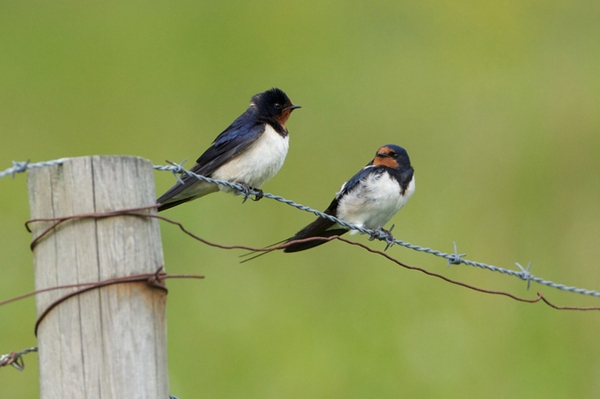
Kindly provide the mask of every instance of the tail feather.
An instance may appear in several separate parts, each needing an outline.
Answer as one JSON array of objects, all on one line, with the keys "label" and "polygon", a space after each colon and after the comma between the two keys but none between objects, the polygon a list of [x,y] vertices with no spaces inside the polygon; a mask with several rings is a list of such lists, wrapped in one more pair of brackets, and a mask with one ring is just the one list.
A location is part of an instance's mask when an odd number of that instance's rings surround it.
[{"label": "tail feather", "polygon": [[[271,252],[272,251],[266,251],[257,253],[257,251],[251,251],[253,252],[248,252],[244,254],[240,255],[240,258],[248,257],[248,256],[253,255],[255,255],[251,257],[243,260],[239,263],[244,263],[254,259],[262,256]],[[269,245],[264,248],[269,248],[277,246],[287,241],[287,239]]]},{"label": "tail feather", "polygon": [[160,197],[156,202],[161,205],[158,208],[158,212],[160,212],[171,208],[196,198],[192,197],[176,201],[169,202],[164,204],[160,201]]},{"label": "tail feather", "polygon": [[[288,253],[301,251],[315,247],[323,244],[329,241],[321,240],[312,240],[310,241],[296,243],[292,244],[284,249],[284,252]],[[332,230],[327,230],[319,234],[311,236],[305,237],[293,237],[286,242],[289,242],[300,239],[312,237],[321,237],[325,238],[334,236],[338,235],[342,235],[348,231],[347,229],[330,229]]]},{"label": "tail feather", "polygon": [[[297,232],[294,236],[287,239],[271,245],[268,248],[284,243],[291,243],[282,250],[287,253],[302,251],[324,244],[327,240],[311,240],[304,242],[292,243],[292,241],[317,237],[321,237],[326,238],[337,235],[342,235],[348,231],[347,229],[341,227],[334,222],[326,218],[318,217],[318,218]],[[335,210],[337,206],[337,199],[334,200],[324,213],[329,214],[335,214]],[[264,255],[270,252],[263,252],[242,261],[243,263]],[[248,256],[255,253],[252,252],[242,255],[242,257]]]},{"label": "tail feather", "polygon": [[159,212],[198,198],[219,190],[218,186],[215,184],[196,180],[184,179],[184,184],[178,183],[172,187],[160,197],[156,200],[157,203],[161,204],[158,209]]},{"label": "tail feather", "polygon": [[[317,219],[300,230],[292,237],[285,242],[314,237],[330,237],[330,236],[343,234],[346,230],[341,228],[334,222],[322,217],[317,217]],[[284,252],[296,252],[315,247],[321,245],[327,241],[315,240],[300,243],[292,244],[284,249]],[[333,214],[331,204],[330,207],[324,212],[328,214]]]},{"label": "tail feather", "polygon": [[[321,237],[326,238],[338,235],[339,237],[349,231],[345,229],[331,229],[333,230],[328,230],[318,235],[299,237],[295,236],[267,246],[266,248],[272,248],[284,243],[288,243],[296,240]],[[283,252],[289,253],[302,251],[308,249],[321,245],[327,242],[326,240],[311,240],[306,242],[294,243],[283,248]],[[255,255],[241,261],[240,263],[244,263],[265,255],[273,251],[264,251],[259,253],[251,252],[246,253],[240,256],[242,258]]]}]

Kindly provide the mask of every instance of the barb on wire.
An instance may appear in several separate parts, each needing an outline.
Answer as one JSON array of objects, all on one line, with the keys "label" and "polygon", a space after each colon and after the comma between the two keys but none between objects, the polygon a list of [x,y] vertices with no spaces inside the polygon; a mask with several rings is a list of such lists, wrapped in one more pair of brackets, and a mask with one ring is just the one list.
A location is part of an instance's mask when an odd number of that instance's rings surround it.
[{"label": "barb on wire", "polygon": [[1,172],[0,173],[0,178],[10,175],[14,178],[15,173],[21,173],[25,172],[30,169],[46,167],[47,166],[52,166],[62,164],[67,158],[60,159],[49,161],[36,163],[32,164],[29,160],[22,162],[12,162],[13,166]]},{"label": "barb on wire", "polygon": [[10,365],[20,371],[23,371],[25,367],[25,364],[22,356],[31,352],[37,352],[39,348],[35,347],[30,347],[32,348],[27,348],[22,350],[18,352],[13,352],[0,356],[0,367]]},{"label": "barb on wire", "polygon": [[[541,301],[558,310],[600,310],[600,307],[580,307],[558,306],[550,302],[539,291],[536,299],[521,298],[506,292],[487,290],[454,280],[437,273],[431,272],[422,268],[405,264],[382,251],[376,250],[360,243],[337,236],[325,237],[313,237],[290,241],[282,244],[264,248],[255,248],[247,246],[236,245],[230,246],[213,243],[194,234],[185,228],[181,223],[159,215],[143,212],[156,206],[157,205],[99,213],[88,213],[56,218],[34,219],[27,222],[26,227],[31,223],[44,221],[55,223],[52,227],[44,231],[41,236],[53,230],[56,225],[65,221],[80,218],[101,218],[121,216],[130,216],[160,219],[177,226],[187,235],[207,245],[224,249],[244,249],[249,251],[266,253],[300,243],[311,241],[330,241],[335,239],[351,245],[357,246],[372,253],[378,254],[395,263],[410,270],[416,270],[431,276],[439,278],[447,282],[486,294],[503,295],[522,302],[533,303]],[[162,280],[168,278],[203,278],[203,276],[177,275],[168,275],[164,273],[161,266],[156,272],[110,279],[98,282],[77,284],[49,288],[4,301],[0,306],[10,302],[43,292],[58,289],[78,287],[84,287],[65,295],[54,302],[39,316],[35,329],[36,333],[40,323],[51,310],[66,299],[90,290],[112,284],[137,281],[145,281],[152,287],[162,289],[166,291],[166,287],[162,284]],[[528,273],[529,265],[525,270],[519,265],[522,270],[523,276]],[[33,240],[34,244],[41,237],[37,237]]]},{"label": "barb on wire", "polygon": [[[34,352],[38,352],[38,347],[27,348],[22,350],[18,352],[13,352],[0,356],[0,367],[2,367],[10,365],[20,371],[23,371],[25,367],[25,364],[22,356],[29,353]],[[169,399],[179,399],[173,395],[169,395]]]},{"label": "barb on wire", "polygon": [[[444,258],[451,264],[462,264],[512,276],[527,280],[529,284],[533,281],[539,284],[562,290],[585,295],[600,297],[600,292],[592,290],[584,289],[557,283],[537,277],[532,274],[527,270],[523,270],[517,271],[503,268],[479,262],[463,259],[466,254],[457,254],[456,244],[454,253],[448,253],[421,246],[411,244],[402,240],[391,238],[389,232],[382,229],[374,230],[351,224],[332,216],[298,203],[270,193],[262,193],[264,198],[268,198],[288,205],[293,207],[313,214],[331,221],[349,229],[357,231],[362,234],[366,234],[375,239],[386,242],[387,246],[395,244],[417,251]],[[154,165],[154,169],[162,171],[171,171],[175,173],[183,173],[203,181],[220,185],[224,185],[243,193],[245,188],[238,184],[206,177],[195,173],[185,169],[179,164],[175,165],[167,166]],[[251,189],[249,194],[256,195],[261,193]]]},{"label": "barb on wire", "polygon": [[[154,170],[169,171],[175,174],[184,174],[208,182],[229,187],[239,192],[254,195],[259,195],[288,205],[300,210],[308,212],[331,221],[349,229],[354,230],[378,240],[385,241],[388,247],[393,244],[445,259],[451,264],[462,264],[504,274],[526,280],[529,286],[533,282],[561,290],[600,298],[600,292],[593,290],[584,289],[557,283],[537,277],[530,273],[528,269],[512,270],[480,262],[464,259],[465,254],[458,254],[456,247],[453,254],[416,245],[391,237],[389,232],[382,229],[372,230],[345,222],[337,218],[280,196],[269,193],[262,193],[256,190],[249,190],[240,184],[214,179],[200,175],[183,168],[182,164],[173,163],[169,165],[154,165]],[[0,178],[34,168],[62,164],[66,159],[59,159],[54,161],[36,163],[20,162],[13,162],[13,167],[0,172]]]},{"label": "barb on wire", "polygon": [[520,276],[522,279],[527,281],[527,291],[528,289],[529,291],[532,278],[533,277],[529,271],[529,270],[531,266],[532,262],[529,262],[527,266],[524,268],[517,262],[516,264],[519,268],[521,271],[521,276]]},{"label": "barb on wire", "polygon": [[[516,296],[507,292],[488,290],[467,284],[427,270],[416,266],[411,266],[404,263],[384,252],[372,248],[364,244],[343,238],[339,236],[321,237],[312,237],[301,239],[291,241],[265,248],[258,248],[240,245],[224,245],[211,242],[196,235],[187,229],[182,223],[157,214],[143,213],[138,211],[145,210],[153,207],[142,207],[102,213],[83,214],[60,218],[50,219],[37,219],[28,221],[26,225],[32,222],[39,221],[57,221],[59,223],[76,218],[99,218],[119,216],[135,216],[159,219],[176,226],[187,235],[198,241],[210,246],[222,249],[241,249],[249,251],[266,253],[282,249],[295,244],[313,241],[325,241],[338,240],[347,244],[357,246],[369,252],[377,254],[407,269],[419,271],[427,275],[441,279],[449,283],[470,289],[481,293],[505,296],[518,301],[528,303],[535,303],[542,301],[552,308],[559,310],[578,310],[583,311],[596,310],[600,310],[600,307],[582,307],[560,306],[554,304],[547,299],[538,291],[536,299],[529,299]],[[46,311],[46,313],[60,302],[69,297],[80,293],[91,288],[84,288],[60,299],[51,305]],[[118,281],[108,280],[100,283],[105,285],[125,281],[122,279],[113,279]],[[524,269],[519,265],[523,271],[524,275],[528,272],[530,264]],[[45,315],[45,313],[41,315],[36,324],[36,329],[41,320]],[[162,267],[156,273],[161,273]],[[155,280],[161,281],[157,277]]]},{"label": "barb on wire", "polygon": [[[179,182],[179,183],[184,184],[183,180],[181,179],[180,174],[184,172],[183,165],[186,161],[187,163],[187,158],[185,158],[182,162],[178,163],[172,162],[168,160],[166,160],[166,162],[173,166],[172,172],[175,177]],[[156,166],[153,167],[156,169]]]},{"label": "barb on wire", "polygon": [[434,272],[415,266],[411,266],[404,263],[384,252],[372,248],[364,244],[338,236],[322,237],[313,237],[294,240],[278,245],[265,248],[255,248],[247,246],[237,245],[224,245],[211,242],[196,235],[186,229],[181,223],[165,217],[157,215],[147,215],[150,217],[154,217],[179,227],[187,235],[203,243],[212,247],[229,250],[234,249],[241,249],[256,252],[266,253],[282,249],[295,244],[313,241],[321,241],[326,242],[334,240],[338,240],[347,244],[357,246],[369,252],[377,254],[407,269],[412,270],[419,271],[427,275],[441,279],[449,283],[470,289],[481,293],[505,296],[518,301],[528,303],[536,303],[542,301],[552,308],[559,310],[578,310],[583,311],[600,310],[600,307],[583,307],[561,306],[555,305],[543,296],[539,291],[535,299],[529,299],[516,296],[507,292],[499,291],[487,290],[455,280]]},{"label": "barb on wire", "polygon": [[453,243],[454,247],[454,252],[451,257],[448,258],[447,268],[448,266],[449,268],[451,264],[460,264],[462,259],[462,257],[466,256],[466,253],[459,254],[457,249],[457,245],[456,242]]}]

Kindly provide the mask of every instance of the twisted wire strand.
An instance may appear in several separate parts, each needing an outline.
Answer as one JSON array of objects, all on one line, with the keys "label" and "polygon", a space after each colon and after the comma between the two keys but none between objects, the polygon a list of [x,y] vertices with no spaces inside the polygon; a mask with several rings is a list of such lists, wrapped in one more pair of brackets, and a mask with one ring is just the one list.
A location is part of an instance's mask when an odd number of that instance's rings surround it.
[{"label": "twisted wire strand", "polygon": [[29,353],[38,351],[38,347],[27,348],[22,350],[18,352],[13,352],[6,354],[0,356],[0,367],[10,365],[20,371],[23,371],[25,367],[25,362],[24,364],[23,356]]},{"label": "twisted wire strand", "polygon": [[[535,276],[528,271],[531,263],[525,268],[516,262],[519,270],[513,270],[462,258],[467,254],[459,254],[455,243],[454,253],[448,253],[412,244],[408,242],[391,237],[389,233],[382,230],[374,230],[351,224],[330,215],[288,199],[281,196],[250,189],[248,194],[257,196],[261,194],[263,198],[268,198],[320,217],[325,218],[350,230],[355,230],[362,234],[366,234],[377,240],[383,241],[390,245],[398,245],[410,249],[446,259],[449,265],[454,264],[462,264],[516,277],[528,282],[528,289],[532,281],[539,284],[565,291],[596,297],[600,297],[600,292],[561,284]],[[214,179],[191,172],[183,167],[183,162],[179,164],[173,163],[169,165],[153,165],[154,169],[160,171],[171,171],[180,182],[179,174],[184,174],[203,181],[229,187],[241,193],[248,191],[240,184]],[[21,173],[30,169],[63,164],[66,158],[37,163],[23,162],[14,162],[12,167],[0,172],[0,178],[10,175],[14,177],[15,173]]]},{"label": "twisted wire strand", "polygon": [[[520,270],[516,271],[462,258],[466,254],[458,254],[455,243],[455,252],[450,254],[429,248],[416,245],[394,238],[382,230],[374,230],[348,223],[335,217],[283,197],[269,193],[262,193],[262,196],[288,205],[300,210],[308,212],[327,219],[351,230],[356,230],[362,234],[366,234],[378,240],[387,242],[389,245],[396,244],[417,251],[444,258],[448,260],[448,264],[464,264],[469,266],[476,267],[517,277],[528,282],[528,289],[531,281],[557,289],[591,296],[600,297],[600,292],[565,285],[557,283],[534,276],[529,271],[529,265],[526,270],[516,263]],[[176,174],[184,174],[206,182],[223,185],[236,190],[242,194],[245,188],[240,184],[214,179],[200,175],[183,168],[182,164],[162,165],[154,165],[154,169],[161,171],[170,171]],[[256,190],[251,189],[249,194],[254,195],[261,194]]]}]

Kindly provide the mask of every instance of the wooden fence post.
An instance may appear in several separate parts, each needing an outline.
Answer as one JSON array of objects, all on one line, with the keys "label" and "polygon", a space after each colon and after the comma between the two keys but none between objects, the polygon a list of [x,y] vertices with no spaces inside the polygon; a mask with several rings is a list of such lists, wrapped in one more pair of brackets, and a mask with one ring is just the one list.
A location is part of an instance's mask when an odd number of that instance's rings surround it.
[{"label": "wooden fence post", "polygon": [[[38,329],[40,399],[90,398],[165,399],[169,397],[166,345],[166,293],[141,282],[116,284],[92,290],[70,298],[61,303],[44,318]],[[164,264],[159,226],[157,219],[129,216],[118,216],[101,219],[75,219],[64,223],[38,242],[34,249],[35,289],[69,284],[91,282],[143,273],[153,273]],[[141,158],[120,156],[93,156],[69,159],[61,165],[30,170],[28,178],[31,218],[50,218],[85,213],[110,211],[151,205],[156,201],[152,163]],[[38,316],[49,304],[70,291],[61,290],[38,295],[36,301]],[[50,225],[46,222],[32,223],[33,237],[37,236]]]}]

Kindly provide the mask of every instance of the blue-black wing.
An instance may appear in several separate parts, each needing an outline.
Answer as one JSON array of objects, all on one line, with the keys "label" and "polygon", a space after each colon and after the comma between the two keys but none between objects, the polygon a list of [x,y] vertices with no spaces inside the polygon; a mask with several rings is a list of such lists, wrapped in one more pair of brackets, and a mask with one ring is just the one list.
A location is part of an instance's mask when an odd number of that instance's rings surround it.
[{"label": "blue-black wing", "polygon": [[[330,237],[336,235],[342,235],[348,231],[344,228],[332,228],[336,223],[322,217],[318,217],[316,220],[299,231],[292,237],[286,241],[288,242],[312,237]],[[365,179],[368,174],[372,173],[372,167],[368,166],[362,169],[343,185],[341,189],[337,194],[324,213],[333,216],[337,216],[337,210],[339,205],[339,201],[343,196],[356,187],[361,180]],[[296,252],[312,248],[323,244],[328,241],[312,240],[310,241],[293,244],[285,248],[283,252]]]},{"label": "blue-black wing", "polygon": [[363,168],[344,184],[338,193],[337,192],[336,199],[338,200],[351,191],[356,187],[359,182],[366,178],[369,174],[374,172],[374,168],[379,169],[378,167],[375,167],[369,164]]},{"label": "blue-black wing", "polygon": [[245,113],[238,118],[214,140],[213,144],[196,160],[197,164],[190,170],[201,175],[208,176],[225,163],[243,152],[259,138],[265,130],[265,123],[257,120],[252,114]]},{"label": "blue-black wing", "polygon": [[[248,110],[238,118],[214,140],[213,144],[198,158],[197,162],[189,171],[208,177],[217,169],[228,161],[242,153],[250,146],[264,133],[265,127],[264,122],[260,122],[254,115],[252,110]],[[161,211],[188,201],[196,197],[185,198],[185,195],[176,201],[167,202],[175,196],[181,196],[182,193],[191,186],[199,182],[197,179],[186,175],[182,175],[182,182],[178,182],[160,197],[157,202],[163,204],[158,210]]]}]

